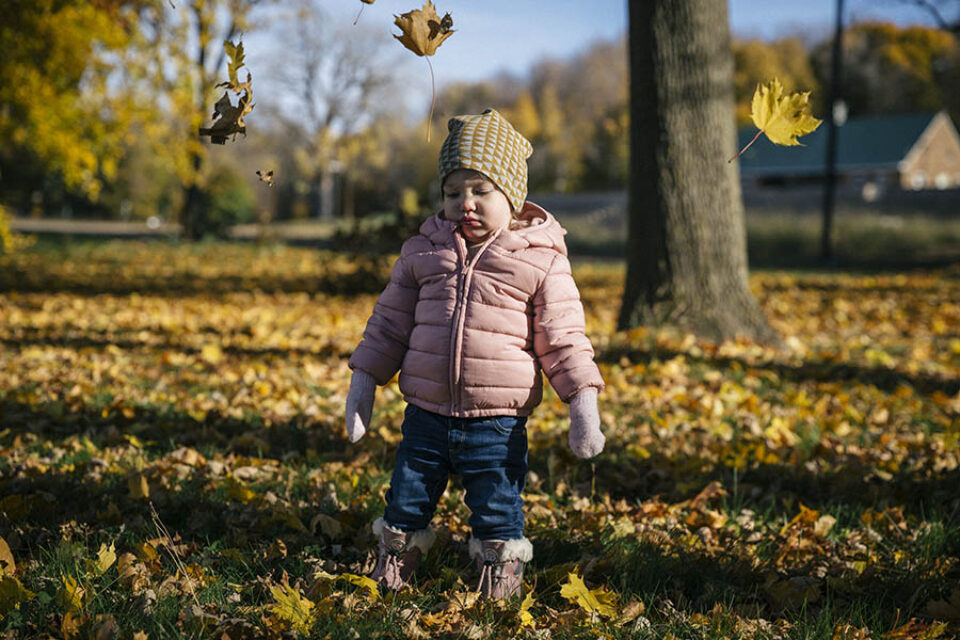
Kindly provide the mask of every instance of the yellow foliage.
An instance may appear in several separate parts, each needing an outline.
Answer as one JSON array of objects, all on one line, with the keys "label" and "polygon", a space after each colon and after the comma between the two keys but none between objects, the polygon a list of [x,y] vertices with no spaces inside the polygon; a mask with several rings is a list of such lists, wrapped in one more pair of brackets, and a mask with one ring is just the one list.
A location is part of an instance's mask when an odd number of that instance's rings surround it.
[{"label": "yellow foliage", "polygon": [[267,607],[274,615],[288,624],[296,632],[302,634],[309,634],[311,628],[316,620],[316,613],[314,603],[301,595],[299,591],[287,584],[269,587],[275,602]]},{"label": "yellow foliage", "polygon": [[97,576],[103,575],[117,560],[114,544],[112,543],[107,547],[106,543],[102,543],[97,553],[97,559],[94,561],[88,561],[88,569]]},{"label": "yellow foliage", "polygon": [[64,612],[71,612],[78,611],[82,605],[82,600],[85,592],[83,588],[73,576],[61,575],[62,586],[57,595],[57,600]]},{"label": "yellow foliage", "polygon": [[16,569],[16,565],[11,551],[6,541],[0,536],[0,575],[14,575]]},{"label": "yellow foliage", "polygon": [[535,617],[529,612],[535,602],[532,591],[528,591],[518,611],[518,615],[520,622],[520,627],[536,628]]},{"label": "yellow foliage", "polygon": [[589,590],[584,583],[581,577],[574,573],[569,573],[566,581],[561,587],[561,596],[591,614],[595,613],[601,616],[611,618],[617,616],[617,595],[605,587]]},{"label": "yellow foliage", "polygon": [[9,575],[3,575],[0,578],[0,619],[12,610],[19,609],[21,603],[33,599],[36,594],[24,588],[16,577]]},{"label": "yellow foliage", "polygon": [[774,143],[787,146],[800,144],[796,138],[811,132],[817,128],[821,121],[804,112],[808,108],[809,92],[801,92],[784,95],[783,85],[776,78],[768,85],[758,85],[754,95],[751,107],[751,116],[754,123]]}]

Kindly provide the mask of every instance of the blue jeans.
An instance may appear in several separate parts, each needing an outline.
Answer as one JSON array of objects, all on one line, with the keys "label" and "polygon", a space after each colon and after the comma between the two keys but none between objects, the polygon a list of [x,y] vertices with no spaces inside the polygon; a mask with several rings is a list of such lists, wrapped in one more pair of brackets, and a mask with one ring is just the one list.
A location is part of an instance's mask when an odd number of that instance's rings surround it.
[{"label": "blue jeans", "polygon": [[523,538],[524,521],[522,496],[527,472],[527,448],[526,417],[504,416],[473,418],[456,418],[439,415],[410,404],[406,407],[402,430],[402,439],[397,454],[390,487],[387,492],[384,519],[390,526],[405,532],[427,528],[451,473],[459,474],[466,492],[465,502],[472,512],[469,521],[474,537],[480,540],[507,540]]}]

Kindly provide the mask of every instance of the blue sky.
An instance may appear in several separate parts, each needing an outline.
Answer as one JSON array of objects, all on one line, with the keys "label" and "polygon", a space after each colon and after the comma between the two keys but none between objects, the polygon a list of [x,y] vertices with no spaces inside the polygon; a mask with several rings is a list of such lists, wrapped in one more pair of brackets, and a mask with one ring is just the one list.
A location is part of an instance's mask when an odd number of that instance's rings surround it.
[{"label": "blue sky", "polygon": [[[598,40],[611,40],[626,32],[627,0],[433,0],[440,15],[451,12],[456,33],[444,42],[432,60],[438,83],[473,82],[489,78],[504,70],[521,77],[538,61],[546,57],[564,59],[582,51]],[[768,39],[798,33],[814,41],[827,37],[832,30],[836,0],[729,0],[731,28],[735,37]],[[365,5],[360,20],[366,28],[381,34],[387,51],[394,47],[405,64],[396,70],[406,88],[405,102],[415,111],[419,111],[421,101],[429,105],[430,81],[425,61],[404,50],[390,35],[399,32],[393,24],[393,16],[422,6],[423,0],[377,0],[371,5]],[[889,20],[900,24],[934,24],[929,14],[904,0],[845,0],[845,22],[873,19]],[[350,27],[361,5],[359,0],[318,0],[331,21]],[[248,66],[256,70],[260,55],[282,60],[282,43],[273,42],[281,49],[253,46],[248,47]]]},{"label": "blue sky", "polygon": [[[546,56],[564,58],[585,48],[598,39],[612,39],[625,32],[627,19],[626,0],[484,0],[480,2],[461,0],[433,0],[439,13],[451,12],[457,32],[444,43],[433,59],[435,72],[444,81],[478,79],[491,76],[502,68],[521,74],[536,61]],[[812,36],[829,33],[833,25],[835,0],[729,0],[731,27],[735,36],[770,38],[801,30]],[[882,18],[905,24],[933,24],[927,13],[901,0],[845,0],[847,19]],[[392,22],[392,14],[404,12],[419,4],[419,0],[380,0],[366,8],[362,20]]]}]

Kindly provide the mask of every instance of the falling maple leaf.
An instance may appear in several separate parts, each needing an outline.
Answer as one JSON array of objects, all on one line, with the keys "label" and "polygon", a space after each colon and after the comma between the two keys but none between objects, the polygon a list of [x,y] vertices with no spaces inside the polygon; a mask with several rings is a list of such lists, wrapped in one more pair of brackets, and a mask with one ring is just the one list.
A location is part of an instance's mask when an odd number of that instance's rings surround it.
[{"label": "falling maple leaf", "polygon": [[785,146],[799,146],[798,137],[812,133],[822,122],[806,112],[809,105],[809,92],[795,92],[785,95],[782,84],[775,78],[769,85],[758,84],[751,104],[751,118],[759,130],[754,137],[731,161],[743,154],[761,134],[765,134],[772,143]]},{"label": "falling maple leaf", "polygon": [[394,35],[405,47],[417,55],[426,58],[431,75],[432,89],[431,109],[428,118],[427,141],[430,141],[430,125],[433,115],[436,95],[434,73],[429,59],[443,42],[455,32],[452,28],[454,19],[447,12],[441,20],[431,0],[426,0],[422,9],[416,9],[395,17],[395,23],[401,30],[401,35]]}]

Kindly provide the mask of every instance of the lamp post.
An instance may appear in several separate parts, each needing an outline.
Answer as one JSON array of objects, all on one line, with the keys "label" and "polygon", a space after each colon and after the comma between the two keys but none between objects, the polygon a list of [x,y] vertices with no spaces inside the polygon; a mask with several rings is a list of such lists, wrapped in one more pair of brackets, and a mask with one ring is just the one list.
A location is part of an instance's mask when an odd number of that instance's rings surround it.
[{"label": "lamp post", "polygon": [[826,169],[824,179],[822,236],[821,241],[821,259],[825,264],[833,260],[832,229],[835,201],[836,182],[837,128],[846,117],[845,105],[838,99],[841,91],[843,19],[843,0],[837,0],[831,66],[831,78],[826,111],[827,128]]}]

